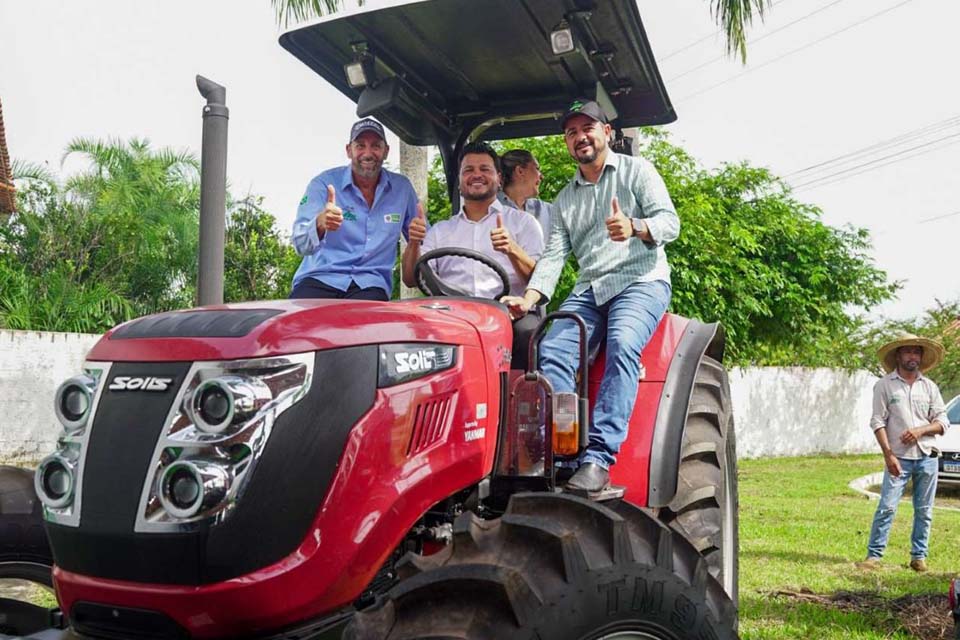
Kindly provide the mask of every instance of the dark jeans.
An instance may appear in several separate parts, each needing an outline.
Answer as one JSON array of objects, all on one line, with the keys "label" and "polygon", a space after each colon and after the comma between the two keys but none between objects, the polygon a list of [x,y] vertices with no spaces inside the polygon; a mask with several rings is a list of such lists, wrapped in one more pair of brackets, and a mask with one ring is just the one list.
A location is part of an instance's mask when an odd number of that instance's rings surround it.
[{"label": "dark jeans", "polygon": [[345,292],[327,285],[313,278],[305,278],[292,289],[289,299],[348,299],[357,300],[388,301],[389,297],[386,291],[378,287],[361,288],[353,281]]}]

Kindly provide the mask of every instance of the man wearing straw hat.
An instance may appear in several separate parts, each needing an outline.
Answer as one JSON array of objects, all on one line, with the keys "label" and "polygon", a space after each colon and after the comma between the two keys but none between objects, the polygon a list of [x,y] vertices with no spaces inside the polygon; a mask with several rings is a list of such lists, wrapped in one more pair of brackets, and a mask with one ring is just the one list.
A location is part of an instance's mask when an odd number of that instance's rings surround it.
[{"label": "man wearing straw hat", "polygon": [[884,455],[885,467],[880,499],[872,524],[866,559],[857,565],[865,570],[879,567],[899,501],[909,480],[913,481],[913,496],[914,518],[911,539],[911,568],[919,573],[927,570],[926,559],[938,470],[937,451],[933,446],[935,435],[944,433],[950,424],[945,412],[943,400],[938,386],[925,376],[925,372],[939,364],[943,357],[943,347],[936,341],[905,333],[880,348],[878,355],[888,375],[878,380],[874,387],[871,427]]}]

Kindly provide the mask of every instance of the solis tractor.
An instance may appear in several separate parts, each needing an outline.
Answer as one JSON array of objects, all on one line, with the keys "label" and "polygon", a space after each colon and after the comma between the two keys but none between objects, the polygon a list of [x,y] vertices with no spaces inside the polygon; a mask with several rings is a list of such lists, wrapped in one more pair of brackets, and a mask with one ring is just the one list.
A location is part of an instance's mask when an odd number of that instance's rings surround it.
[{"label": "solis tractor", "polygon": [[[560,434],[551,386],[536,370],[511,369],[512,323],[499,302],[462,296],[431,273],[428,253],[417,267],[425,297],[391,302],[277,301],[211,306],[144,317],[113,328],[91,350],[81,371],[61,385],[54,400],[63,430],[57,450],[41,463],[34,478],[53,555],[57,610],[52,628],[6,629],[33,638],[334,638],[715,639],[736,637],[737,504],[734,432],[720,327],[668,314],[641,355],[644,370],[627,439],[610,477],[617,489],[597,500],[564,492],[557,468],[583,447],[604,357],[582,351],[575,427]],[[456,194],[456,156],[468,140],[555,134],[557,118],[573,96],[597,96],[620,129],[675,119],[633,0],[432,0],[358,12],[297,27],[280,37],[284,46],[408,143],[439,147],[452,194]],[[549,315],[530,343],[532,364],[546,324],[578,319]]]}]

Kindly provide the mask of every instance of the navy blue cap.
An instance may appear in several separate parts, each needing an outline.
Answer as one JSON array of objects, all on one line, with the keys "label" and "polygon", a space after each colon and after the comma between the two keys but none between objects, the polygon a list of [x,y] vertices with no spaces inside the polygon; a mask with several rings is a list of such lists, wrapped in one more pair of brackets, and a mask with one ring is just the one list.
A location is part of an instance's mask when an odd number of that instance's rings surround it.
[{"label": "navy blue cap", "polygon": [[361,134],[367,131],[371,131],[377,134],[381,139],[386,140],[383,126],[374,120],[369,118],[364,118],[353,125],[351,130],[350,137],[351,142],[355,141]]}]

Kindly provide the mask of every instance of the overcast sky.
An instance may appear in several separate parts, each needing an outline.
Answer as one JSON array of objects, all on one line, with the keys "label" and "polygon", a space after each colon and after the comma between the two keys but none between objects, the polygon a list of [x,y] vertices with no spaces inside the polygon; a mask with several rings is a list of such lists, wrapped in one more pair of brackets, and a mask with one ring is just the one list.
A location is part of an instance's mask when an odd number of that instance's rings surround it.
[{"label": "overcast sky", "polygon": [[[960,104],[957,64],[960,59],[960,3],[956,0],[777,0],[765,23],[751,30],[748,66],[723,57],[723,42],[710,18],[708,0],[639,0],[640,12],[679,119],[667,128],[678,142],[708,166],[742,159],[789,177],[799,197],[822,208],[827,224],[864,226],[872,232],[877,264],[905,286],[898,299],[877,312],[894,318],[916,315],[936,301],[960,298],[953,247],[960,233]],[[279,32],[268,0],[137,0],[0,0],[0,89],[9,150],[14,158],[50,164],[58,172],[63,149],[73,137],[146,137],[155,145],[199,151],[202,103],[192,80],[198,72],[226,86],[231,118],[228,169],[233,193],[260,193],[283,229],[288,231],[306,182],[322,169],[345,162],[344,145],[355,107],[276,43]],[[807,173],[794,173],[897,137],[895,143]]]}]

